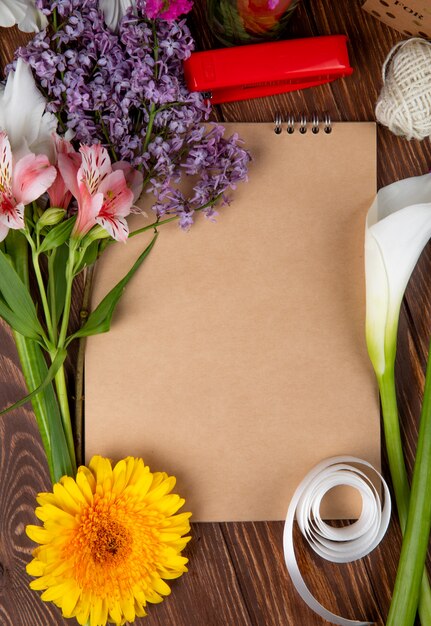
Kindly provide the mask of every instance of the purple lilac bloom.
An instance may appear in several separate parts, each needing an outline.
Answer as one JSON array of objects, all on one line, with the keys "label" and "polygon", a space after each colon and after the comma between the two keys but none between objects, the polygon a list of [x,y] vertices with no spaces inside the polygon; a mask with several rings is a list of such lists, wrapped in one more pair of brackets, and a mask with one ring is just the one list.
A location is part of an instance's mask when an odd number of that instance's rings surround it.
[{"label": "purple lilac bloom", "polygon": [[[138,0],[122,19],[116,34],[107,28],[97,0],[36,0],[37,7],[50,17],[56,11],[58,28],[42,31],[25,47],[19,49],[17,55],[29,63],[40,86],[49,101],[48,109],[58,115],[61,130],[73,131],[75,144],[100,142],[107,147],[114,161],[125,160],[142,171],[146,190],[155,196],[154,208],[158,217],[178,214],[182,228],[189,228],[196,210],[201,210],[209,217],[215,216],[214,203],[219,200],[227,202],[227,191],[246,178],[249,156],[236,136],[224,138],[224,128],[216,125],[209,127],[202,125],[208,120],[210,108],[199,93],[190,93],[185,85],[182,64],[190,55],[194,44],[185,21],[150,20],[145,12],[152,7],[151,1]],[[178,187],[186,179],[193,181],[188,187],[193,189],[186,197]],[[170,6],[185,8],[185,3],[173,1]]]}]

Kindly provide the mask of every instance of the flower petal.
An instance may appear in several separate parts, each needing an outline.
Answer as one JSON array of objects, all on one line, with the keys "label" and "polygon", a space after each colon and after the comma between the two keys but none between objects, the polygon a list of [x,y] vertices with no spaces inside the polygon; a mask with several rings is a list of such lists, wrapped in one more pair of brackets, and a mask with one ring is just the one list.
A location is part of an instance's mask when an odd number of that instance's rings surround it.
[{"label": "flower petal", "polygon": [[[85,493],[72,477],[64,477],[53,486],[55,506],[47,493],[38,495],[42,510],[38,512],[44,526],[27,526],[27,535],[40,545],[33,551],[34,560],[26,567],[29,574],[37,578],[29,584],[32,589],[42,591],[42,601],[52,601],[61,608],[64,617],[76,617],[79,624],[105,625],[108,620],[118,625],[145,615],[145,605],[149,602],[161,602],[170,592],[170,586],[164,581],[176,578],[186,571],[187,559],[180,554],[189,539],[189,514],[171,515],[155,502],[149,508],[145,495],[138,487],[148,478],[151,484],[153,474],[141,459],[129,457],[118,462],[114,468],[110,459],[94,456],[87,467],[80,467],[78,473],[85,481]],[[155,482],[158,488],[174,485],[175,480],[160,472]],[[169,497],[184,503],[178,495],[164,493],[161,505]],[[86,494],[89,486],[91,492],[89,499]]]},{"label": "flower petal", "polygon": [[57,167],[57,176],[53,184],[48,191],[51,207],[59,207],[67,209],[73,196],[78,199],[78,187],[77,174],[82,161],[81,155],[75,151],[71,143],[65,139],[62,138],[55,133],[54,138]]},{"label": "flower petal", "polygon": [[53,162],[54,158],[53,139],[52,135],[58,125],[54,114],[45,112],[46,101],[37,88],[29,65],[19,58],[15,71],[9,73],[5,87],[0,87],[0,127],[7,132],[15,159],[30,152],[46,154]]},{"label": "flower petal", "polygon": [[46,28],[48,24],[48,21],[46,16],[34,6],[34,1],[30,0],[27,0],[27,9],[25,14],[23,18],[18,23],[18,28],[23,32],[29,33],[34,32],[36,33]]},{"label": "flower petal", "polygon": [[106,24],[112,31],[116,31],[118,29],[119,23],[122,18],[125,14],[128,8],[135,5],[134,0],[99,0],[99,9],[103,12]]},{"label": "flower petal", "polygon": [[67,139],[60,136],[56,133],[54,133],[53,138],[57,155],[60,154],[68,154],[75,153],[77,154],[71,142]]},{"label": "flower petal", "polygon": [[133,192],[127,185],[123,171],[119,170],[112,173],[106,177],[99,187],[99,191],[104,194],[104,203],[101,212],[101,216],[120,216],[125,217],[130,214],[130,210],[133,202]]},{"label": "flower petal", "polygon": [[80,197],[77,220],[71,235],[77,235],[84,236],[96,223],[96,218],[103,204],[103,193],[98,193],[93,196],[89,194],[84,183],[80,187]]},{"label": "flower petal", "polygon": [[50,165],[48,158],[44,155],[39,155],[29,154],[17,162],[13,170],[12,185],[13,194],[17,201],[26,205],[37,199],[46,192],[55,180],[57,173],[56,168]]},{"label": "flower petal", "polygon": [[69,189],[74,197],[79,200],[80,195],[78,181],[78,175],[82,162],[82,158],[80,154],[76,152],[64,153],[60,151],[57,155],[57,162],[59,171],[62,179],[67,189]]},{"label": "flower petal", "polygon": [[24,32],[37,32],[47,26],[47,18],[41,12],[36,9],[34,0],[2,0],[0,4],[0,26],[5,27],[10,27],[16,25]]},{"label": "flower petal", "polygon": [[4,223],[3,225],[0,221],[0,242],[4,240],[6,237],[9,231],[9,229]]},{"label": "flower petal", "polygon": [[21,203],[15,205],[9,206],[7,211],[4,211],[4,207],[0,207],[0,222],[8,228],[16,229],[20,229],[25,227],[24,218],[24,212],[25,206]]},{"label": "flower petal", "polygon": [[107,216],[105,217],[97,217],[96,222],[101,226],[108,232],[111,237],[118,241],[122,242],[126,242],[128,238],[129,233],[129,229],[128,224],[126,219],[122,217]]},{"label": "flower petal", "polygon": [[12,185],[12,155],[10,143],[6,133],[4,132],[0,132],[0,191],[6,192],[10,193]]},{"label": "flower petal", "polygon": [[400,306],[409,279],[419,257],[431,234],[431,174],[397,182],[380,190],[368,214],[365,244],[367,307],[366,316],[367,344],[371,359],[377,374],[382,374],[385,370],[388,356],[394,356],[395,345]]},{"label": "flower petal", "polygon": [[99,144],[95,144],[91,146],[83,146],[79,149],[82,155],[82,177],[86,184],[88,191],[92,195],[99,191],[99,188],[102,182],[112,171],[111,161],[107,150]]},{"label": "flower petal", "polygon": [[133,202],[136,202],[140,197],[142,193],[143,185],[143,174],[138,170],[134,168],[128,163],[124,161],[121,161],[114,163],[112,167],[113,171],[122,170],[124,174],[126,181],[128,187],[132,190],[133,194]]},{"label": "flower petal", "polygon": [[24,3],[20,2],[20,0],[3,0],[0,4],[0,26],[8,28],[13,26],[23,19],[25,15],[26,11],[26,7]]}]

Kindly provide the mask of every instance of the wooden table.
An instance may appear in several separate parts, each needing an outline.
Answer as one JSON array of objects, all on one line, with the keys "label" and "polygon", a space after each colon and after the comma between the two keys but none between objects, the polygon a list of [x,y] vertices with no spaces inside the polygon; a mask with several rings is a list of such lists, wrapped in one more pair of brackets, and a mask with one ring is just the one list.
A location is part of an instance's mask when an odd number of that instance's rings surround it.
[{"label": "wooden table", "polygon": [[[149,626],[322,626],[327,623],[313,614],[298,597],[285,571],[282,549],[282,522],[263,523],[193,524],[193,539],[187,551],[190,561],[190,572],[172,585],[172,596],[160,606],[149,606],[149,617],[135,622]],[[374,120],[373,108],[381,85],[381,65],[390,48],[403,36],[361,11],[361,0],[304,0],[291,23],[291,37],[346,33],[350,40],[351,61],[356,70],[352,78],[301,92],[217,107],[216,118],[227,121],[270,121],[277,111],[311,114],[315,110],[328,110],[333,120]],[[41,444],[30,406],[0,419],[0,626],[48,626],[68,623],[53,606],[44,604],[28,588],[29,578],[24,570],[33,546],[25,533],[25,524],[34,523],[35,493],[49,488],[49,478]],[[316,597],[331,610],[351,619],[371,619],[381,626],[387,614],[400,546],[400,532],[395,516],[389,531],[382,543],[370,556],[354,564],[339,566],[324,562],[310,551],[298,535],[296,544],[300,565],[306,580]],[[398,392],[405,448],[409,469],[413,462],[431,321],[431,250],[429,246],[422,256],[408,288],[401,315],[397,364]],[[382,186],[404,177],[426,173],[431,168],[431,146],[428,140],[421,143],[397,138],[384,128],[378,128],[378,185]],[[0,405],[5,406],[23,395],[24,388],[12,337],[6,327],[0,329]],[[204,3],[198,0],[190,21],[200,49],[213,46],[211,35],[205,24]],[[0,31],[2,65],[11,58],[13,51],[25,38],[14,29]]]}]

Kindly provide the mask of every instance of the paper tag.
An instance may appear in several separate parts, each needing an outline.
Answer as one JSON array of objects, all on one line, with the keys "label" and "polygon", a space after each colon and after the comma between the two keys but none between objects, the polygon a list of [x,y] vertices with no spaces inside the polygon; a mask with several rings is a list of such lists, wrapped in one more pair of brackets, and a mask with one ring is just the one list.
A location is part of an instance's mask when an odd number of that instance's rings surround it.
[{"label": "paper tag", "polygon": [[368,0],[363,4],[362,8],[389,26],[408,36],[421,36],[427,38],[431,38],[431,3],[427,0]]}]

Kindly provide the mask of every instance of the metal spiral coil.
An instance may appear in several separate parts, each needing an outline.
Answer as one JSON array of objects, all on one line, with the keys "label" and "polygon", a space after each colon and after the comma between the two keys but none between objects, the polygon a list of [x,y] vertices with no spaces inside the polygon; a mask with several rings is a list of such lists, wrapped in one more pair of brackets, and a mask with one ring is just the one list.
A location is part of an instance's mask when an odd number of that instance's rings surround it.
[{"label": "metal spiral coil", "polygon": [[282,130],[282,117],[280,113],[278,111],[275,115],[274,119],[274,123],[275,125],[274,130],[275,134],[281,134]]},{"label": "metal spiral coil", "polygon": [[[297,123],[294,115],[290,113],[286,116],[286,130],[288,134],[293,134],[296,129],[296,122],[298,125],[299,134],[306,134],[309,126],[310,126],[312,134],[318,134],[322,127],[325,134],[330,134],[333,129],[331,117],[328,112],[322,112],[321,117],[316,113],[312,114],[310,122],[308,123],[307,115],[303,113],[300,114]],[[279,111],[274,115],[274,133],[278,135],[282,133],[283,118]]]}]

